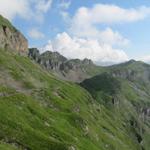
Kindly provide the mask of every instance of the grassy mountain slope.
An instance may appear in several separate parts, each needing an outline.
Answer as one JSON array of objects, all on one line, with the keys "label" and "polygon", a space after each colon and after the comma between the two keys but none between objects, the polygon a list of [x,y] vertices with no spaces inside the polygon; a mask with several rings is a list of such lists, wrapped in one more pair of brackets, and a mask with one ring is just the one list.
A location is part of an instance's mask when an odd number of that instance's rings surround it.
[{"label": "grassy mountain slope", "polygon": [[[30,50],[31,54],[29,58],[17,55],[14,51],[27,50],[27,41],[15,27],[13,27],[9,21],[0,16],[0,42],[0,46],[5,49],[0,49],[0,149],[5,150],[107,150],[148,150],[150,146],[150,100],[149,90],[150,86],[150,66],[140,62],[131,61],[126,63],[109,67],[99,67],[94,65],[91,60],[85,59],[82,61],[77,59],[69,60],[55,52],[47,52],[40,56],[37,49]],[[76,84],[60,80],[52,74],[63,75],[64,79],[79,82],[86,78],[100,74],[90,79],[86,80],[81,84],[85,89]],[[36,60],[32,62],[31,58]],[[41,67],[42,65],[47,71]],[[21,36],[23,38],[17,38]],[[36,62],[40,64],[39,66]]]},{"label": "grassy mountain slope", "polygon": [[[123,108],[121,110],[116,107],[105,105],[104,104],[94,100],[88,92],[79,86],[75,84],[59,80],[49,73],[44,70],[38,65],[28,58],[22,56],[18,56],[4,50],[0,50],[0,130],[0,149],[5,150],[79,150],[133,150],[139,150],[142,148],[138,141],[140,137],[138,130],[131,127],[132,122],[137,114],[133,106],[127,100],[122,103]],[[143,145],[143,149],[147,150],[146,146],[149,146],[147,141],[144,141]],[[148,132],[148,126],[145,127],[142,122],[143,129]],[[144,134],[144,135],[148,141],[148,134]],[[128,116],[132,114],[133,120]],[[128,103],[129,108],[123,103]],[[100,99],[104,100],[102,95]]]},{"label": "grassy mountain slope", "polygon": [[[141,149],[149,149],[150,145],[150,96],[149,92],[150,82],[150,66],[142,62],[137,62],[132,60],[126,63],[109,67],[107,72],[101,74],[94,77],[90,79],[88,79],[81,83],[82,86],[87,89],[98,102],[106,107],[122,120],[126,122],[122,122],[124,127],[125,128],[130,131],[130,135],[131,137],[135,137],[140,145],[141,145]],[[114,110],[116,111],[111,111]]]},{"label": "grassy mountain slope", "polygon": [[14,32],[18,31],[16,30],[18,29],[14,28],[10,22],[2,16],[0,14],[0,27],[5,26],[9,27],[9,29],[10,29]]}]

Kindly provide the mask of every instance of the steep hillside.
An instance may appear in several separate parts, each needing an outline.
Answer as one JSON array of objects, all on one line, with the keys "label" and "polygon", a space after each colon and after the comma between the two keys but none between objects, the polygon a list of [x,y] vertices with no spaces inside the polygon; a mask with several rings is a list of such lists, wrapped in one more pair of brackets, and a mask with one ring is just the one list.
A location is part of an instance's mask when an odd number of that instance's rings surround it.
[{"label": "steep hillside", "polygon": [[142,62],[137,62],[132,60],[130,61],[122,64],[109,67],[108,71],[105,73],[103,73],[94,77],[90,79],[88,79],[82,82],[81,85],[88,90],[97,101],[98,102],[103,105],[109,109],[115,109],[114,115],[118,116],[119,113],[120,115],[119,119],[120,118],[124,118],[124,119],[129,121],[129,124],[125,123],[124,124],[124,128],[128,128],[129,129],[132,136],[136,137],[139,143],[142,147],[142,149],[149,149],[150,137],[150,89],[149,91],[150,83],[150,65],[148,65]]},{"label": "steep hillside", "polygon": [[138,87],[138,84],[144,88],[146,88],[148,91],[150,88],[150,65],[144,63],[139,61],[131,60],[128,62],[117,65],[113,66],[112,65],[109,69],[109,71],[114,75],[112,76],[117,77],[125,79],[131,82],[134,82]]},{"label": "steep hillside", "polygon": [[34,60],[42,66],[48,70],[52,72],[58,77],[61,79],[70,81],[75,82],[80,82],[97,74],[105,70],[105,68],[104,67],[96,66],[91,60],[87,59],[81,60],[77,59],[73,59],[69,60],[57,52],[52,52],[48,51],[41,54],[40,54],[38,49],[34,48],[30,48],[32,49],[29,49],[29,57]]},{"label": "steep hillside", "polygon": [[[0,148],[4,150],[6,149],[11,150],[15,149],[40,150],[60,150],[64,149],[68,150],[103,150],[107,149],[112,150],[120,149],[125,150],[140,150],[137,137],[131,134],[131,129],[129,128],[131,120],[126,119],[119,113],[114,113],[118,110],[108,108],[104,105],[102,105],[94,100],[86,91],[77,85],[59,80],[44,70],[34,63],[28,58],[22,56],[18,56],[4,50],[0,50],[0,129]],[[134,110],[129,110],[134,113]]]}]

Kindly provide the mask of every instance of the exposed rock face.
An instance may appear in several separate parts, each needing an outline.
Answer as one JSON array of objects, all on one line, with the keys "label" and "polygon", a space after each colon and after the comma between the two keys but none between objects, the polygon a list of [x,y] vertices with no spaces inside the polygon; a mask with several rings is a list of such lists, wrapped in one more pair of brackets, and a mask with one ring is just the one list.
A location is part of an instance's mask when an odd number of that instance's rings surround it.
[{"label": "exposed rock face", "polygon": [[48,69],[54,70],[58,70],[59,71],[61,67],[60,67],[66,60],[67,62],[67,58],[66,58],[58,53],[59,52],[52,52],[48,51],[44,53],[39,56],[39,62],[40,64],[44,64],[44,66]]},{"label": "exposed rock face", "polygon": [[72,59],[67,61],[63,64],[62,65],[62,69],[66,71],[73,70],[75,70],[82,69],[84,73],[84,66],[89,65],[94,65],[92,61],[86,58],[84,60],[76,59]]},{"label": "exposed rock face", "polygon": [[29,52],[28,56],[32,59],[33,59],[38,63],[43,66],[47,69],[52,71],[61,78],[67,80],[75,82],[79,82],[89,77],[87,73],[87,68],[90,67],[95,67],[95,66],[91,60],[87,59],[82,60],[78,59],[73,59],[69,60],[57,52],[55,52],[47,51],[41,54],[40,54],[38,49],[36,48],[31,48],[30,50],[29,48]]},{"label": "exposed rock face", "polygon": [[40,54],[38,49],[36,48],[33,48],[29,49],[29,51],[28,56],[32,59],[34,59],[37,63],[39,60],[39,58]]},{"label": "exposed rock face", "polygon": [[62,64],[66,61],[67,61],[67,58],[66,58],[58,53],[59,52],[52,52],[48,51],[40,55],[39,50],[36,48],[32,48],[28,50],[30,51],[29,52],[28,56],[33,59],[37,62],[42,65],[47,69],[54,70],[60,70]]},{"label": "exposed rock face", "polygon": [[26,55],[28,53],[27,49],[28,51],[28,42],[26,38],[16,29],[12,26],[10,22],[1,16],[0,17],[0,48],[7,49],[7,50],[11,50],[20,54]]},{"label": "exposed rock face", "polygon": [[146,83],[146,84],[150,82],[150,66],[142,62],[138,61],[130,60],[131,61],[114,66],[113,66],[109,69],[113,70],[111,72],[111,74],[115,77],[126,79],[132,82],[136,82],[135,81],[143,83],[143,84]]}]

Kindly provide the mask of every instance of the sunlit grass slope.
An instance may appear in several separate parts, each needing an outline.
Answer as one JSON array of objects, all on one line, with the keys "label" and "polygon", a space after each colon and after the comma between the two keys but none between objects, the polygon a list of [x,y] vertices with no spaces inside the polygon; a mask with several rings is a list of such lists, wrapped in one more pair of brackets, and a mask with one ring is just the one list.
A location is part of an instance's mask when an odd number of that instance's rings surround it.
[{"label": "sunlit grass slope", "polygon": [[[128,116],[129,113],[126,107],[120,110],[112,106],[106,105],[95,100],[92,97],[86,90],[75,84],[59,80],[26,57],[18,56],[4,50],[0,50],[0,149],[3,150],[107,150],[141,150],[141,147],[134,133],[134,128],[130,128],[130,119]],[[105,101],[105,97],[100,97],[101,101]],[[131,108],[131,113],[135,113],[133,117],[137,115]],[[148,147],[148,141],[144,144]],[[109,98],[108,92],[106,98]],[[150,136],[145,134],[144,134],[144,136]],[[127,115],[121,115],[125,113]]]}]

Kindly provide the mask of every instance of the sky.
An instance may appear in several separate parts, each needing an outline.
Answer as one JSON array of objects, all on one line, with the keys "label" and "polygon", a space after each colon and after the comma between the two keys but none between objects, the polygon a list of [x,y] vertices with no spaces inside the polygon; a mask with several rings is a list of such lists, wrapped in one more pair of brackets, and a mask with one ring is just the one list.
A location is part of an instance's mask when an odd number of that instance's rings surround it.
[{"label": "sky", "polygon": [[150,0],[0,0],[0,14],[10,20],[27,38],[29,43],[29,47],[35,47],[39,48],[41,52],[48,51],[57,51],[61,54],[70,59],[77,58],[82,59],[87,58],[91,59],[96,63],[100,65],[104,65],[118,63],[130,60],[131,59],[141,60],[146,62],[150,62]]}]

